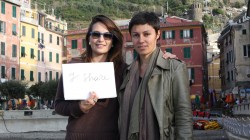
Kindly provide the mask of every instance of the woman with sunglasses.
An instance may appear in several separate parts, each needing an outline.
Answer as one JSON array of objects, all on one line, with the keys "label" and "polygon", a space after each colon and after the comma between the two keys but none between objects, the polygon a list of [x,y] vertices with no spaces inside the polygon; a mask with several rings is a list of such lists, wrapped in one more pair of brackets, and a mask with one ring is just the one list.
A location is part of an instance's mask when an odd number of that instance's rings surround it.
[{"label": "woman with sunglasses", "polygon": [[119,124],[120,134],[120,139],[123,140],[192,140],[192,118],[190,97],[186,66],[183,62],[173,59],[166,60],[161,57],[163,53],[157,45],[157,41],[160,36],[160,19],[152,12],[140,12],[132,18],[129,24],[129,30],[135,50],[137,51],[139,57],[126,69],[123,83],[122,83],[118,97],[120,104]]},{"label": "woman with sunglasses", "polygon": [[[66,138],[64,139],[71,140],[119,140],[118,129],[118,111],[119,107],[118,103],[117,98],[101,99],[98,100],[96,93],[92,92],[88,99],[80,101],[72,101],[64,99],[63,85],[62,76],[58,85],[55,103],[55,111],[59,114],[66,116],[69,116],[68,121],[67,127]],[[101,15],[96,15],[98,16],[93,17],[88,29],[86,36],[86,40],[87,44],[86,50],[80,58],[76,58],[72,59],[71,63],[84,63],[107,62],[114,62],[116,88],[118,91],[122,80],[122,71],[126,66],[123,60],[122,54],[123,36],[119,29],[112,20],[105,16]]]}]

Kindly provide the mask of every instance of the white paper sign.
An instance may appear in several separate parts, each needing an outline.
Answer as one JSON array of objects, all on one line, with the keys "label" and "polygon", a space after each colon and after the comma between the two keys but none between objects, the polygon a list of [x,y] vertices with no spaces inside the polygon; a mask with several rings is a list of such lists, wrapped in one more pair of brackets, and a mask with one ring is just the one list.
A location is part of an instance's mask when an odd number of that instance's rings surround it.
[{"label": "white paper sign", "polygon": [[80,100],[87,99],[89,96],[91,91],[95,91],[99,98],[99,99],[106,98],[113,98],[117,96],[116,91],[115,79],[114,72],[114,67],[112,62],[103,62],[99,63],[80,63],[62,64],[62,72],[63,78],[64,94],[65,100]]}]

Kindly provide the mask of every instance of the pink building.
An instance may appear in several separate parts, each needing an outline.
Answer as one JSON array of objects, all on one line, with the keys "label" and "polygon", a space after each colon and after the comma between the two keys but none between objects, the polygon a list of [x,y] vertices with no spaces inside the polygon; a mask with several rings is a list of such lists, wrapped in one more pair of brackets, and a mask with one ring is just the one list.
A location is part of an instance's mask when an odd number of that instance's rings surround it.
[{"label": "pink building", "polygon": [[0,3],[0,68],[1,75],[0,76],[1,82],[3,82],[7,80],[12,80],[16,79],[19,80],[19,47],[20,49],[19,41],[20,33],[19,35],[20,15],[20,0],[1,0]]}]

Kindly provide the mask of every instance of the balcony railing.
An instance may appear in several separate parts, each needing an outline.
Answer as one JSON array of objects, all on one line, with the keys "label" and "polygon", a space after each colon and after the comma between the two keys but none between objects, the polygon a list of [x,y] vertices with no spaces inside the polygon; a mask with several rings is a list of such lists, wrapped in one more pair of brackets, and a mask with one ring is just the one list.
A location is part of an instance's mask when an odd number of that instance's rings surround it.
[{"label": "balcony railing", "polygon": [[21,21],[28,23],[30,23],[34,25],[38,25],[38,20],[35,19],[30,17],[26,17],[21,15]]},{"label": "balcony railing", "polygon": [[65,30],[63,30],[55,26],[49,25],[50,24],[45,24],[45,28],[49,30],[54,31],[58,33],[64,34],[65,32]]}]

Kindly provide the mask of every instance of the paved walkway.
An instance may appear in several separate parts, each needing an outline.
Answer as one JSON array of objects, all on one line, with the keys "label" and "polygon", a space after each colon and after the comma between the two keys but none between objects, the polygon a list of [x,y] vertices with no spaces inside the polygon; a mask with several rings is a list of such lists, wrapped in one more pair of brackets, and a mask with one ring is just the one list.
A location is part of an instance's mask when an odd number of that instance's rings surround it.
[{"label": "paved walkway", "polygon": [[[64,130],[60,132],[36,132],[18,133],[4,133],[0,134],[0,140],[64,140],[65,134]],[[194,140],[228,140],[227,136],[224,130],[222,129],[218,130],[194,130]]]}]

